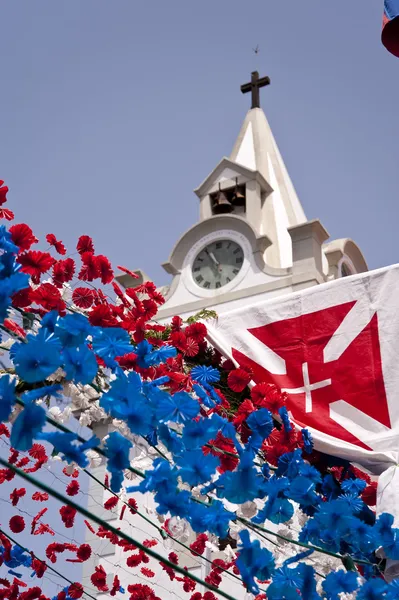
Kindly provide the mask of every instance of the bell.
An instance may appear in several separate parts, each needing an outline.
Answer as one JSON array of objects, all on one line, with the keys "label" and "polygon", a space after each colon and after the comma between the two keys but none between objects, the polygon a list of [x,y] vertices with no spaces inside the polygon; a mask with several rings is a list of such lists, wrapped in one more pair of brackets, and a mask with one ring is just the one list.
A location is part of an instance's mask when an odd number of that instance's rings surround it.
[{"label": "bell", "polygon": [[234,208],[228,199],[225,194],[220,188],[220,183],[219,186],[219,191],[216,197],[215,204],[213,210],[215,214],[220,214],[233,212]]},{"label": "bell", "polygon": [[240,189],[238,185],[238,180],[236,177],[236,185],[235,190],[232,197],[232,201],[234,205],[239,206],[245,206],[245,196]]}]

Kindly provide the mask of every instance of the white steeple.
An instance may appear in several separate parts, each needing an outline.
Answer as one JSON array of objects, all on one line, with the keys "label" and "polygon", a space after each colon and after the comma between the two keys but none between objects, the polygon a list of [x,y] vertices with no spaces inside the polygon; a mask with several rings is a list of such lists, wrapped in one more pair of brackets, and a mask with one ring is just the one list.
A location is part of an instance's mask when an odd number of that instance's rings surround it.
[{"label": "white steeple", "polygon": [[266,262],[275,267],[288,267],[292,265],[292,246],[288,228],[306,222],[306,217],[283,160],[264,112],[261,108],[255,107],[248,111],[230,157],[232,161],[254,171],[258,171],[270,185],[273,191],[265,199],[262,211],[262,233],[266,234],[273,243],[266,252]]}]

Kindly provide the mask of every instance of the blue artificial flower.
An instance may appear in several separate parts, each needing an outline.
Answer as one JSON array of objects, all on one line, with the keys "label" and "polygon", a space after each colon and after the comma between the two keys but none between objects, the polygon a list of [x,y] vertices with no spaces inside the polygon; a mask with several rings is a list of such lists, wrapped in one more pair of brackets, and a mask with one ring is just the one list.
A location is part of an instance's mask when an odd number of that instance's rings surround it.
[{"label": "blue artificial flower", "polygon": [[314,553],[314,549],[308,549],[310,550],[303,551],[289,558],[284,561],[283,566],[287,566],[301,561],[304,560]]},{"label": "blue artificial flower", "polygon": [[387,583],[383,579],[378,578],[374,579],[371,579],[365,582],[362,586],[358,591],[356,596],[356,600],[381,600],[384,594],[388,589]]},{"label": "blue artificial flower", "polygon": [[156,408],[156,416],[159,420],[164,422],[171,421],[178,423],[182,423],[188,420],[191,420],[197,416],[200,410],[199,402],[195,400],[186,392],[182,391],[176,393],[173,395],[167,395],[161,400]]},{"label": "blue artificial flower", "polygon": [[277,569],[273,576],[272,582],[267,590],[267,595],[269,600],[298,600],[298,590],[300,590],[303,584],[303,577],[300,568],[290,568],[286,566],[282,566],[281,568]]},{"label": "blue artificial flower", "polygon": [[10,375],[2,375],[0,378],[0,422],[7,421],[14,405],[16,401],[15,390],[16,383],[15,379],[10,379]]},{"label": "blue artificial flower", "polygon": [[12,447],[20,451],[28,451],[32,446],[34,438],[36,438],[41,431],[46,421],[46,412],[42,407],[32,402],[27,402],[22,412],[18,416],[13,425],[10,439]]},{"label": "blue artificial flower", "polygon": [[325,579],[322,584],[323,591],[325,592],[327,600],[340,600],[339,594],[344,593],[352,593],[357,589],[358,585],[357,580],[358,576],[356,572],[350,571],[340,570],[330,572]]},{"label": "blue artificial flower", "polygon": [[355,478],[357,479],[350,479],[344,480],[341,484],[342,490],[345,492],[350,493],[354,493],[358,495],[360,495],[362,491],[366,488],[367,484],[364,480]]},{"label": "blue artificial flower", "polygon": [[4,279],[0,279],[0,318],[2,322],[6,317],[12,301],[11,298],[15,293],[29,286],[29,276],[24,273],[17,272]]},{"label": "blue artificial flower", "polygon": [[78,437],[76,433],[56,431],[54,432],[44,432],[37,436],[40,439],[47,441],[53,445],[55,451],[61,455],[61,458],[69,463],[75,463],[82,468],[88,467],[89,461],[85,454],[86,450],[93,448],[100,444],[100,440],[96,436],[92,436],[88,441],[78,444]]},{"label": "blue artificial flower", "polygon": [[207,482],[215,472],[217,467],[220,463],[218,458],[211,455],[204,455],[201,449],[197,449],[186,452],[176,460],[177,465],[181,467],[179,471],[179,476],[192,487]]},{"label": "blue artificial flower", "polygon": [[[255,578],[263,581],[269,579],[273,573],[275,568],[274,559],[272,553],[268,550],[260,546],[259,540],[255,540],[251,542],[248,530],[244,530],[240,532],[241,544],[239,547],[239,554],[236,563],[242,578],[248,590],[255,595],[259,593],[259,588],[255,580]],[[268,587],[268,594],[271,586]]]},{"label": "blue artificial flower", "polygon": [[72,347],[65,347],[62,353],[63,366],[68,380],[76,383],[89,384],[92,382],[96,375],[98,370],[98,365],[94,354],[85,344],[76,348]]},{"label": "blue artificial flower", "polygon": [[358,513],[363,509],[364,503],[361,499],[357,494],[358,493],[348,493],[339,496],[339,501],[348,505],[350,509],[353,514]]},{"label": "blue artificial flower", "polygon": [[154,350],[152,345],[146,340],[144,340],[138,344],[134,350],[137,356],[137,365],[141,368],[148,368],[166,361],[168,357],[169,358],[176,356],[177,352],[176,348],[172,346],[165,345],[158,349],[159,350]]},{"label": "blue artificial flower", "polygon": [[226,472],[219,478],[218,483],[220,487],[218,491],[219,497],[223,497],[233,503],[240,504],[258,497],[260,487],[264,482],[262,475],[255,468],[253,462],[253,456],[252,452],[248,451],[241,454],[239,463],[235,471],[230,471]]},{"label": "blue artificial flower", "polygon": [[393,560],[399,560],[399,529],[393,527],[394,519],[392,515],[383,512],[379,517],[375,525],[374,530],[376,537],[377,543],[382,546],[387,557]]},{"label": "blue artificial flower", "polygon": [[290,498],[296,502],[301,506],[317,506],[320,500],[315,490],[316,486],[313,481],[303,476],[297,478],[291,483],[290,488],[288,492]]},{"label": "blue artificial flower", "polygon": [[[209,394],[204,388],[204,387],[198,384],[194,384],[193,386],[193,390],[196,394],[200,400],[202,404],[203,404],[208,408],[214,408],[215,404],[215,403],[209,392]],[[210,385],[209,388],[213,390]]]},{"label": "blue artificial flower", "polygon": [[177,434],[166,425],[161,423],[158,428],[158,434],[159,438],[166,447],[175,457],[180,456],[184,453],[184,446],[182,441]]},{"label": "blue artificial flower", "polygon": [[148,435],[152,429],[153,409],[148,399],[143,392],[143,384],[140,375],[135,372],[130,372],[127,377],[123,375],[112,382],[110,390],[100,398],[100,406],[113,417],[122,420],[126,421],[129,428],[133,433],[144,436]]},{"label": "blue artificial flower", "polygon": [[108,366],[113,367],[115,364],[115,357],[122,356],[132,351],[132,347],[129,334],[126,330],[116,327],[111,327],[103,329],[99,327],[93,328],[93,348],[96,354],[102,358]]},{"label": "blue artificial flower", "polygon": [[76,347],[84,344],[87,338],[95,329],[91,325],[86,316],[77,313],[72,314],[68,314],[62,318],[59,318],[54,325],[54,333],[60,340],[63,347]]},{"label": "blue artificial flower", "polygon": [[0,225],[0,249],[7,253],[18,254],[19,250],[18,246],[13,243],[11,234],[4,225]]},{"label": "blue artificial flower", "polygon": [[123,471],[130,467],[129,454],[132,447],[132,443],[118,432],[111,432],[106,441],[105,448],[105,452],[107,456],[107,468],[111,473],[111,482],[110,486],[113,492],[119,493],[121,489],[124,476]]},{"label": "blue artificial flower", "polygon": [[39,382],[44,380],[56,371],[61,365],[61,345],[58,339],[52,335],[45,337],[45,330],[42,329],[37,336],[28,335],[26,339],[27,343],[22,342],[14,344],[11,350],[10,355],[13,361],[17,374],[25,381],[29,383]]},{"label": "blue artificial flower", "polygon": [[181,518],[187,517],[189,513],[191,493],[185,490],[181,491],[177,489],[165,492],[160,490],[156,494],[154,498],[155,502],[158,504],[157,511],[160,514],[167,514],[169,513],[173,516],[178,516]]},{"label": "blue artificial flower", "polygon": [[226,510],[222,503],[222,502],[216,500],[205,507],[206,509],[203,516],[203,523],[202,528],[198,531],[208,531],[222,538],[227,537],[230,521],[236,518],[235,514]]},{"label": "blue artificial flower", "polygon": [[191,372],[191,376],[192,380],[196,381],[201,384],[211,384],[216,382],[220,380],[220,374],[218,370],[212,367],[203,365],[197,365],[192,368]]},{"label": "blue artificial flower", "polygon": [[212,415],[211,417],[203,418],[193,421],[188,421],[185,425],[183,430],[182,439],[184,445],[187,450],[191,450],[196,448],[200,448],[216,437],[216,435],[219,429],[219,424],[216,419],[212,418],[216,415]]},{"label": "blue artificial flower", "polygon": [[385,600],[399,600],[399,580],[396,579],[391,582],[390,581],[389,587],[386,594]]},{"label": "blue artificial flower", "polygon": [[304,444],[304,450],[307,454],[311,454],[312,453],[314,444],[313,443],[313,439],[308,429],[305,428],[301,430],[303,442]]},{"label": "blue artificial flower", "polygon": [[286,407],[282,406],[278,411],[284,426],[286,432],[290,432],[292,430],[292,426],[290,422],[288,412]]},{"label": "blue artificial flower", "polygon": [[54,333],[56,328],[57,323],[59,322],[61,318],[57,310],[52,310],[44,315],[41,320],[41,327],[45,329],[48,333],[49,334]]},{"label": "blue artificial flower", "polygon": [[251,413],[247,419],[247,424],[253,432],[258,434],[263,439],[268,438],[274,427],[272,415],[270,411],[266,408],[262,408],[258,410]]},{"label": "blue artificial flower", "polygon": [[26,392],[22,394],[21,399],[25,402],[32,402],[44,397],[52,396],[57,399],[59,399],[58,393],[63,387],[59,384],[52,384],[54,385],[45,386],[35,389]]},{"label": "blue artificial flower", "polygon": [[178,471],[176,467],[172,467],[164,458],[158,458],[153,463],[153,469],[150,471],[146,471],[146,477],[142,480],[138,486],[130,486],[126,489],[127,493],[132,493],[138,491],[142,493],[156,491],[162,494],[163,493],[168,494],[176,490],[177,486],[177,479]]}]

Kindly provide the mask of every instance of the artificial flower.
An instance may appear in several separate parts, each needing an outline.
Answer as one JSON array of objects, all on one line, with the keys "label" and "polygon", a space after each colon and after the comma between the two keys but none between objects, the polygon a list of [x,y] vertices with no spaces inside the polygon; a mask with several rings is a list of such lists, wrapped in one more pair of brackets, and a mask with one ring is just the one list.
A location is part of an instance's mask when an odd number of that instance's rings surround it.
[{"label": "artificial flower", "polygon": [[61,255],[65,255],[66,253],[66,249],[62,242],[57,240],[54,234],[51,233],[46,235],[46,240],[50,245],[54,247],[57,252]]}]

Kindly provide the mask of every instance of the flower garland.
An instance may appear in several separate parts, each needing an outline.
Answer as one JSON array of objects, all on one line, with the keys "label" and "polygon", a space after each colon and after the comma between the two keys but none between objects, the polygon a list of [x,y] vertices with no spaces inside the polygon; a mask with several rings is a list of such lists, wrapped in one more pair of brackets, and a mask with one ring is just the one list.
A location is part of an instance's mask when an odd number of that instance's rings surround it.
[{"label": "flower garland", "polygon": [[[359,600],[399,599],[399,583],[384,581],[381,547],[386,558],[399,559],[399,534],[390,515],[374,516],[376,485],[367,474],[344,461],[315,452],[308,430],[296,431],[286,408],[286,396],[272,385],[261,383],[250,389],[251,371],[236,368],[206,343],[206,325],[193,318],[184,323],[178,315],[166,326],[153,320],[164,299],[151,281],[122,290],[116,281],[109,259],[96,253],[92,239],[84,234],[78,241],[79,265],[53,233],[46,235],[47,251],[30,249],[39,241],[27,224],[17,224],[10,227],[0,226],[0,327],[3,332],[1,350],[8,353],[9,365],[3,368],[0,379],[0,435],[11,444],[8,462],[1,459],[0,484],[8,484],[18,477],[37,485],[31,500],[42,504],[54,497],[62,502],[58,516],[67,530],[73,527],[78,512],[86,516],[86,526],[94,535],[108,540],[126,554],[125,565],[150,582],[159,568],[193,600],[213,600],[219,596],[232,598],[225,590],[229,579],[242,582],[243,592],[259,599],[355,598]],[[69,562],[86,563],[94,552],[89,544],[52,541],[46,546],[46,561],[28,552],[4,531],[0,530],[0,561],[13,578],[1,578],[0,599],[47,600],[39,585],[29,586],[16,569],[26,569],[39,580],[64,551]],[[156,528],[155,537],[140,543],[73,501],[80,492],[79,473],[89,471],[106,460],[105,510],[115,511],[121,521],[128,518],[145,519]],[[224,552],[225,559],[214,559],[204,582],[186,569],[174,551],[165,556],[152,548],[167,538],[207,563],[206,548]],[[157,599],[155,590],[145,583],[134,583],[124,589],[117,574],[110,583],[103,565],[98,564],[90,577],[94,587],[113,596],[129,594],[130,600]],[[47,444],[54,455],[67,464],[64,473],[69,478],[63,495],[46,486],[32,475],[48,463]],[[10,518],[9,529],[15,536],[30,531],[26,516],[18,512],[27,490],[17,482],[9,497],[17,513]],[[63,425],[78,410],[80,423],[96,431],[98,422],[111,422],[113,429],[103,440],[94,435],[86,440]],[[125,494],[151,492],[161,527],[139,510],[135,500]],[[53,528],[42,520],[48,510],[45,506],[31,519],[30,534],[57,537]],[[70,582],[54,599],[63,600],[89,595],[80,582]],[[13,211],[1,208],[0,218],[13,221]],[[0,182],[0,203],[5,204],[8,188]],[[124,267],[117,267],[133,279],[137,274]],[[195,533],[195,540],[186,545],[187,532]],[[208,590],[203,594],[194,589],[199,582]],[[128,482],[131,477],[140,477],[140,482]]]}]

